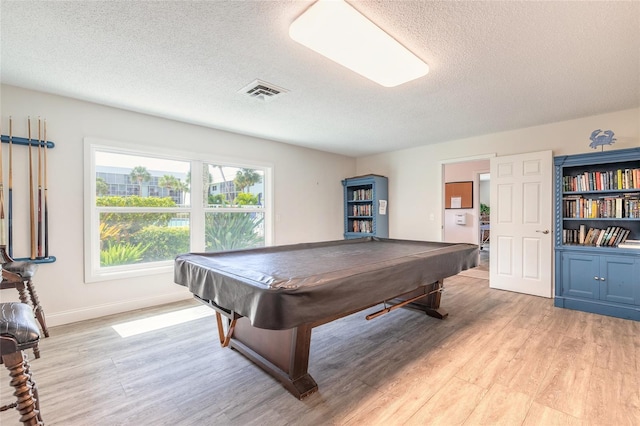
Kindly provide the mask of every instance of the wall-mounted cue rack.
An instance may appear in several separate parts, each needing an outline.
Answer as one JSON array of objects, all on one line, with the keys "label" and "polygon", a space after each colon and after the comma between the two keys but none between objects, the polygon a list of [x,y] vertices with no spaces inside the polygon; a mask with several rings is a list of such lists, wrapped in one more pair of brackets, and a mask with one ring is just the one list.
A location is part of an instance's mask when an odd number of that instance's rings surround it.
[{"label": "wall-mounted cue rack", "polygon": [[[29,147],[29,172],[30,176],[29,189],[31,198],[30,202],[31,206],[30,211],[31,253],[30,257],[13,258],[13,213],[12,209],[13,193],[11,170],[12,170],[11,157],[9,163],[8,209],[5,211],[4,194],[4,176],[0,174],[0,209],[2,213],[0,217],[2,238],[0,244],[6,251],[10,258],[16,261],[27,261],[37,263],[51,263],[56,261],[56,257],[49,254],[48,245],[48,223],[47,186],[47,150],[55,147],[55,143],[46,139],[46,119],[44,126],[44,138],[40,139],[40,119],[37,119],[37,130],[38,138],[27,138],[1,134],[0,150],[3,144]],[[31,149],[35,147],[37,158],[37,170],[38,176],[36,181],[33,165]],[[8,219],[7,229],[8,239],[6,247],[4,237],[4,219]],[[44,151],[44,168],[42,164],[41,151]],[[5,152],[0,152],[0,160]],[[2,167],[0,163],[0,172],[2,172]],[[42,180],[44,173],[44,187]]]},{"label": "wall-mounted cue rack", "polygon": [[[11,139],[13,144],[20,145],[29,146],[29,144],[33,147],[37,148],[39,145],[43,147],[46,145],[47,148],[55,148],[55,143],[51,141],[38,141],[37,139],[33,139],[29,142],[29,138],[17,137],[13,136]],[[2,134],[1,139],[2,143],[9,143],[10,136]]]}]

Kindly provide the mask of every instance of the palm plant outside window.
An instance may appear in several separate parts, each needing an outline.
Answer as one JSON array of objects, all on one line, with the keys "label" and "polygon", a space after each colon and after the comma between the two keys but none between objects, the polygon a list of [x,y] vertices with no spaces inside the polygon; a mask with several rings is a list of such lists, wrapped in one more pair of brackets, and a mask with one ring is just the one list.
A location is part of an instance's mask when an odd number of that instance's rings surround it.
[{"label": "palm plant outside window", "polygon": [[206,198],[203,197],[205,205],[205,235],[206,251],[220,251],[264,246],[264,207],[263,203],[264,189],[264,172],[260,170],[209,164],[205,164],[205,171],[203,175],[207,181],[207,189]]}]

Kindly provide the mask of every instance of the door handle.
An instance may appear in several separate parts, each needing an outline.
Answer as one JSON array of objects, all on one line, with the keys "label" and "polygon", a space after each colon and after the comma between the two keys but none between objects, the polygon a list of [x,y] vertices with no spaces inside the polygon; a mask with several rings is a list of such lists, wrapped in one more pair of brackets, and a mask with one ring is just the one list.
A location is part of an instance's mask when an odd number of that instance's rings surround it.
[{"label": "door handle", "polygon": [[546,234],[549,234],[550,231],[548,230],[540,231],[542,230],[536,230],[535,232]]}]

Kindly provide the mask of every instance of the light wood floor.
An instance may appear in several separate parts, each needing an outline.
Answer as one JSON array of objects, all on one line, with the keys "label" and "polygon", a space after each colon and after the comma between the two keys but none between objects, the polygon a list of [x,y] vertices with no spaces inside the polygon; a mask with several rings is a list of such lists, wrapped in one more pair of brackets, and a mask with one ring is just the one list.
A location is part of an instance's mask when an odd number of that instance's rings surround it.
[{"label": "light wood floor", "polygon": [[[310,372],[319,384],[319,392],[302,401],[295,400],[282,386],[235,351],[219,348],[213,316],[129,338],[121,338],[110,325],[200,304],[184,302],[50,329],[51,337],[41,342],[42,359],[32,361],[32,369],[40,391],[43,418],[48,425],[305,425],[328,424],[353,425],[495,424],[514,425],[640,425],[640,323],[552,307],[552,300],[489,289],[486,279],[457,276],[446,280],[442,304],[451,314],[444,322],[404,308],[367,322],[363,312],[314,329],[311,350]],[[0,412],[2,426],[16,424],[17,411]],[[7,374],[0,390],[3,403],[10,398]]]}]

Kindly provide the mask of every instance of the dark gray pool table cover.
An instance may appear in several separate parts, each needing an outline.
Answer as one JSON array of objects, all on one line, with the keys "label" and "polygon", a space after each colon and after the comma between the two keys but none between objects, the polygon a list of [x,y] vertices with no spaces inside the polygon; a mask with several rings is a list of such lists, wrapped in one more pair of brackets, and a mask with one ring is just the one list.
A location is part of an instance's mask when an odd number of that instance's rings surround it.
[{"label": "dark gray pool table cover", "polygon": [[177,256],[175,260],[174,277],[175,283],[185,286],[195,295],[248,318],[254,327],[270,329],[287,329],[367,307],[476,266],[478,259],[478,245],[371,238],[310,243],[211,253],[190,253]]}]

